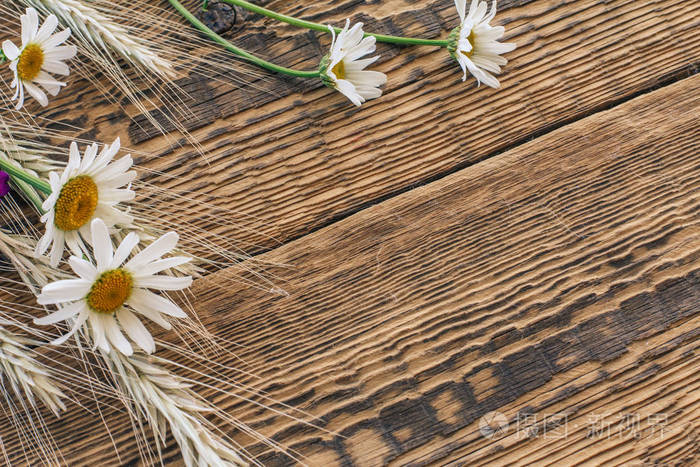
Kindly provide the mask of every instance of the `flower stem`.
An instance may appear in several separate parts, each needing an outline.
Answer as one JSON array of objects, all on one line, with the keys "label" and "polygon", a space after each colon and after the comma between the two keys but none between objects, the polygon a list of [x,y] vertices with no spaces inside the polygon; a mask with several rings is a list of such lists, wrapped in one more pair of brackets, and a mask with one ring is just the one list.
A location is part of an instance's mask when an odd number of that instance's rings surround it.
[{"label": "flower stem", "polygon": [[212,40],[231,52],[255,64],[271,71],[277,72],[296,77],[305,78],[319,78],[320,74],[318,70],[310,71],[302,71],[280,66],[262,59],[236,46],[217,34],[198,19],[191,13],[177,0],[168,0],[171,5],[186,19],[194,26],[205,34]]},{"label": "flower stem", "polygon": [[48,195],[52,193],[51,187],[49,183],[37,177],[26,172],[20,168],[5,160],[0,159],[0,168],[11,176],[28,184],[34,188]]},{"label": "flower stem", "polygon": [[[287,23],[294,26],[321,31],[328,32],[328,26],[322,24],[304,20],[281,14],[253,4],[245,0],[222,0],[223,2],[240,7],[259,14]],[[382,42],[403,45],[421,45],[428,46],[447,47],[449,41],[445,40],[433,40],[386,35],[369,33],[365,33],[365,36],[370,36],[375,37],[378,42]],[[204,0],[203,8],[206,9],[210,0]],[[337,32],[342,31],[342,28],[332,28]]]}]

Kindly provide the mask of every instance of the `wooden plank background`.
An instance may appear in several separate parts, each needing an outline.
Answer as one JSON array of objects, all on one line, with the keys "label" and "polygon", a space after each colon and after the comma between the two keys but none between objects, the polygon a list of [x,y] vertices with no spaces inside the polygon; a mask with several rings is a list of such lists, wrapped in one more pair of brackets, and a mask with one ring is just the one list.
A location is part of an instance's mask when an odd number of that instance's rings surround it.
[{"label": "wooden plank background", "polygon": [[[212,332],[240,345],[235,356],[214,356],[215,362],[245,369],[257,377],[227,374],[309,414],[319,429],[211,390],[200,391],[226,411],[303,456],[309,465],[550,464],[673,465],[697,463],[700,380],[697,355],[700,326],[700,198],[700,77],[695,75],[700,57],[700,3],[680,0],[503,0],[496,21],[507,28],[506,40],[518,42],[497,91],[460,82],[461,72],[444,51],[379,45],[379,69],[390,76],[384,97],[357,109],[318,84],[265,76],[243,87],[192,73],[178,83],[194,96],[192,118],[185,123],[207,154],[206,161],[190,146],[174,149],[142,119],[103,101],[98,112],[85,115],[79,107],[98,98],[87,84],[42,114],[61,128],[78,124],[86,137],[108,140],[119,134],[138,154],[139,165],[159,171],[148,180],[174,189],[189,189],[192,200],[171,212],[254,255],[250,263],[285,264],[268,271],[283,294],[251,287],[240,267],[216,272],[194,283],[196,312]],[[379,1],[257,2],[279,11],[337,25],[347,17],[364,22],[375,32],[444,38],[457,19],[452,1]],[[120,455],[119,463],[99,417],[74,407],[59,420],[46,417],[67,465],[137,463],[139,456],[127,418],[116,409],[103,412]],[[231,40],[286,65],[311,68],[328,46],[328,38],[242,13],[242,26],[229,35]],[[289,465],[291,460],[235,432],[231,433],[266,465]],[[479,428],[494,410],[504,415],[508,428],[492,435]],[[611,433],[590,433],[598,416]],[[177,464],[177,451],[171,441],[165,458]],[[13,446],[13,433],[1,430],[4,445]],[[201,215],[202,201],[210,202],[211,215]],[[235,221],[213,222],[211,216],[233,217]],[[639,418],[633,437],[627,423]]]}]

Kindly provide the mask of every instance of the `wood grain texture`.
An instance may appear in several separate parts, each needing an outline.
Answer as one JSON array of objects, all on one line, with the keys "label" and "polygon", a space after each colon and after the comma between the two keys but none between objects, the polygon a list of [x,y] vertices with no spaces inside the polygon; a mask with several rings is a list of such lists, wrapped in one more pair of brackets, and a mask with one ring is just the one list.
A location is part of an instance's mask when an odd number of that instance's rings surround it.
[{"label": "wood grain texture", "polygon": [[[247,87],[232,83],[233,75],[205,76],[193,71],[178,84],[191,95],[192,118],[183,120],[207,153],[206,161],[189,146],[172,151],[166,139],[149,129],[146,121],[130,122],[123,113],[86,86],[60,100],[58,106],[41,114],[58,122],[86,127],[85,136],[110,140],[119,133],[126,145],[150,154],[137,157],[138,163],[176,178],[153,178],[158,183],[173,189],[192,191],[192,203],[177,203],[178,215],[183,212],[194,222],[243,246],[251,253],[263,251],[321,227],[373,203],[474,163],[557,127],[693,71],[700,58],[700,5],[682,0],[640,1],[636,0],[500,1],[496,22],[507,26],[506,40],[519,43],[502,77],[503,90],[477,89],[472,79],[462,84],[460,71],[443,50],[379,45],[382,58],[376,67],[391,77],[383,98],[355,109],[343,97],[314,82],[285,79],[271,75],[251,81]],[[369,30],[430,38],[445,37],[458,20],[452,0],[428,1],[390,0],[371,2],[355,1],[259,2],[277,10],[326,23],[341,24],[346,17],[365,22]],[[227,36],[238,44],[285,65],[312,69],[328,47],[329,37],[302,31],[245,13],[243,23]],[[211,202],[218,217],[235,220],[235,224],[213,226],[199,217],[201,201]],[[88,116],[80,110],[87,102],[98,107]],[[173,211],[172,204],[163,204],[163,212]],[[126,113],[136,118],[133,110],[126,106]]]},{"label": "wood grain texture", "polygon": [[[547,465],[694,465],[698,463],[700,292],[700,77],[696,75],[559,129],[478,164],[364,210],[330,226],[262,255],[265,259],[293,266],[278,272],[285,296],[231,285],[229,270],[213,274],[195,283],[196,309],[211,330],[242,345],[235,353],[259,379],[238,377],[280,401],[309,412],[327,433],[233,398],[203,390],[216,404],[304,456],[310,465]],[[115,459],[91,417],[76,409],[51,426],[69,465],[108,464]],[[126,418],[114,410],[105,415],[112,426],[123,427],[113,434],[124,463],[138,460]],[[504,414],[510,427],[491,438],[480,433],[480,420],[494,410]],[[256,445],[248,447],[265,465],[287,465],[288,458]],[[557,432],[559,417],[566,416],[567,437],[545,436]],[[611,435],[590,430],[598,416]],[[241,360],[223,356],[213,361],[241,367]],[[632,433],[629,416],[640,418],[638,428]],[[168,459],[178,459],[171,445]]]}]

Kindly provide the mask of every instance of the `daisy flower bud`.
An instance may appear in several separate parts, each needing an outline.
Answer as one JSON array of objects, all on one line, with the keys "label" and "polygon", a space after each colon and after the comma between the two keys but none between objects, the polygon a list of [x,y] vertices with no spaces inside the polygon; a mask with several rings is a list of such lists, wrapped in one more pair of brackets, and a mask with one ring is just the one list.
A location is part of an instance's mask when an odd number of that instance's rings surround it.
[{"label": "daisy flower bud", "polygon": [[507,60],[500,55],[516,49],[516,43],[501,43],[497,41],[503,37],[505,30],[502,26],[492,26],[488,23],[496,16],[496,0],[493,1],[491,11],[487,13],[488,7],[486,2],[473,0],[468,13],[466,13],[466,0],[454,0],[461,21],[459,26],[452,31],[449,37],[448,50],[450,54],[459,64],[463,71],[463,81],[466,81],[467,71],[476,78],[479,85],[483,83],[493,88],[499,88],[500,84],[493,74],[499,74],[502,66],[507,65]]},{"label": "daisy flower bud", "polygon": [[324,84],[343,93],[354,105],[359,106],[367,100],[380,97],[383,92],[378,88],[387,82],[386,74],[380,72],[365,70],[365,68],[375,62],[380,56],[362,59],[360,58],[376,50],[376,38],[369,36],[365,38],[361,23],[357,23],[351,28],[347,19],[343,30],[336,36],[334,28],[328,26],[333,38],[330,51],[321,61],[319,70],[321,78]]},{"label": "daisy flower bud", "polygon": [[95,346],[107,352],[114,347],[126,356],[134,353],[130,342],[122,333],[122,329],[131,340],[146,353],[155,352],[155,344],[152,336],[137,316],[142,315],[168,329],[172,326],[162,315],[167,315],[178,318],[186,317],[185,311],[165,297],[153,293],[148,289],[171,291],[181,290],[190,286],[192,280],[191,276],[177,277],[157,273],[189,262],[189,257],[177,257],[161,258],[175,249],[179,236],[174,232],[167,233],[126,261],[140,241],[134,232],[128,234],[115,251],[106,224],[100,219],[94,219],[91,223],[91,230],[95,264],[73,255],[68,262],[77,278],[57,281],[44,286],[36,301],[43,305],[57,304],[59,309],[51,314],[34,320],[35,324],[46,325],[64,321],[73,322],[71,331],[54,341],[54,346],[63,343],[86,323],[90,325]]},{"label": "daisy flower bud", "polygon": [[70,72],[69,67],[62,61],[72,59],[76,54],[77,50],[75,46],[61,46],[71,35],[70,28],[54,34],[58,21],[55,15],[49,15],[39,29],[39,18],[36,10],[30,7],[20,18],[22,28],[21,37],[22,44],[20,49],[10,40],[3,41],[2,50],[14,74],[14,78],[10,86],[17,89],[12,100],[19,100],[16,107],[17,111],[23,107],[25,98],[25,90],[43,106],[48,106],[48,99],[46,94],[39,86],[43,87],[51,96],[56,96],[60,90],[66,83],[53,78],[49,73],[67,76]]}]

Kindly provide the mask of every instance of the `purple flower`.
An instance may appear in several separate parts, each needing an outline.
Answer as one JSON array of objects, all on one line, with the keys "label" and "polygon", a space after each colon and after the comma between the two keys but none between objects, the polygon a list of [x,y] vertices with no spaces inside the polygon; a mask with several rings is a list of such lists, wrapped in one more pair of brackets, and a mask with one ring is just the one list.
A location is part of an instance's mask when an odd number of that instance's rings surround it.
[{"label": "purple flower", "polygon": [[8,194],[10,190],[9,181],[10,177],[8,173],[0,170],[0,197],[3,197]]}]

